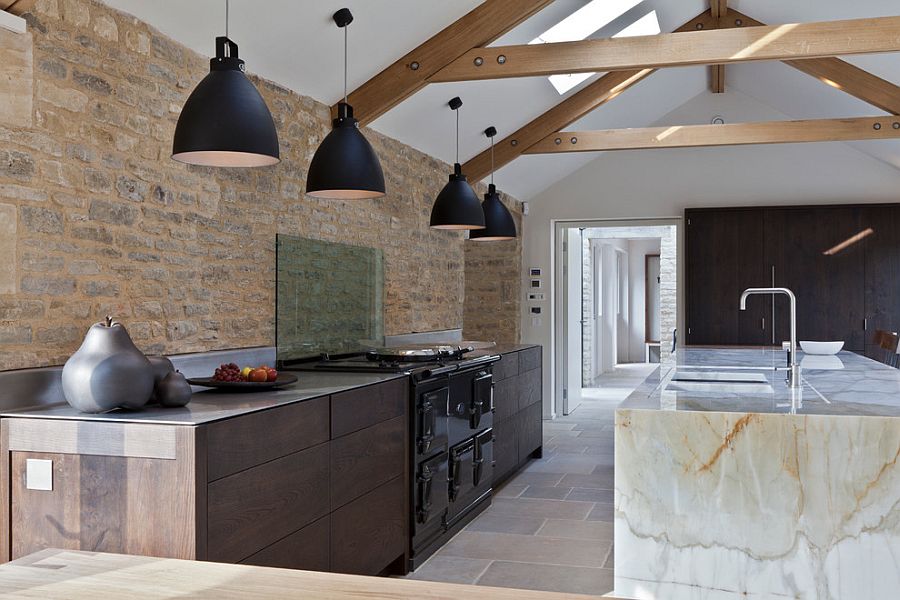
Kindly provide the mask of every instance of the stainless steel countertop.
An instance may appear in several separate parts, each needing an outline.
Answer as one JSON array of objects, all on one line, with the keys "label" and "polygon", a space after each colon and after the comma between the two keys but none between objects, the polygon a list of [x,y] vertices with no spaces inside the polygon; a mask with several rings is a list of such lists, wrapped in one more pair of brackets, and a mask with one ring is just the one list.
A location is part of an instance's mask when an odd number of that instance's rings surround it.
[{"label": "stainless steel countertop", "polygon": [[[775,349],[722,348],[678,348],[675,366],[662,366],[651,374],[618,408],[629,409],[673,411],[695,411],[876,416],[900,417],[900,371],[855,353],[843,351],[834,356],[818,356],[799,354],[803,387],[792,391],[785,383],[786,352]],[[676,374],[718,373],[762,376],[761,383],[722,383],[711,385],[671,381]]]},{"label": "stainless steel countertop", "polygon": [[306,400],[338,393],[408,376],[402,373],[342,373],[294,372],[299,378],[297,383],[276,390],[244,393],[225,393],[212,390],[195,393],[190,403],[184,408],[165,408],[153,406],[137,411],[117,410],[100,414],[90,414],[82,413],[64,403],[32,408],[0,412],[0,417],[143,423],[195,426]]}]

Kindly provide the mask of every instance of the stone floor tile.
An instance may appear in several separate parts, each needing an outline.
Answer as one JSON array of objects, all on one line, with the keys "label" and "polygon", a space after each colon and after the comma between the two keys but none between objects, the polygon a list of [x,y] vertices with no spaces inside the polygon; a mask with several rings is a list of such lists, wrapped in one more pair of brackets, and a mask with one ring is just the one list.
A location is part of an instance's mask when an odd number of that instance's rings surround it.
[{"label": "stone floor tile", "polygon": [[407,576],[412,579],[447,582],[451,583],[474,584],[490,564],[492,560],[465,558],[436,554],[429,559],[413,573]]},{"label": "stone floor tile", "polygon": [[571,488],[564,487],[531,485],[527,487],[525,491],[519,496],[522,498],[531,498],[554,499],[560,500],[565,499],[571,490]]},{"label": "stone floor tile", "polygon": [[439,551],[438,555],[469,558],[565,565],[569,566],[600,567],[604,564],[611,544],[607,541],[569,539],[496,533],[485,533],[462,531]]},{"label": "stone floor tile", "polygon": [[611,569],[603,568],[592,568],[515,562],[495,561],[488,568],[478,581],[478,585],[518,588],[569,593],[600,595],[613,591],[613,574]]},{"label": "stone floor tile", "polygon": [[604,521],[591,521],[587,522],[574,520],[552,519],[547,519],[535,535],[571,539],[589,539],[613,542],[614,536],[613,523]]}]

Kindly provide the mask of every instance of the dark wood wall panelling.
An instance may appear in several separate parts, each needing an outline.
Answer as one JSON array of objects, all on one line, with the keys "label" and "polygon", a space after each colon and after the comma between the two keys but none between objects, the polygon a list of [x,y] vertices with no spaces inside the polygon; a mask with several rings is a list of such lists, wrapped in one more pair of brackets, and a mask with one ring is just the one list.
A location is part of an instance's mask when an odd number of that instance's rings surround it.
[{"label": "dark wood wall panelling", "polygon": [[501,360],[494,364],[493,373],[495,385],[494,392],[495,413],[494,418],[494,486],[507,479],[530,458],[540,456],[542,444],[542,348],[532,347],[515,352],[503,354]]},{"label": "dark wood wall panelling", "polygon": [[[686,209],[686,256],[687,344],[692,345],[778,345],[789,338],[789,305],[786,297],[778,296],[773,297],[750,297],[745,313],[738,310],[739,296],[746,287],[788,286],[797,296],[797,326],[799,339],[844,340],[848,350],[878,355],[872,341],[875,329],[895,331],[900,327],[900,205],[844,205],[723,209]],[[865,237],[836,250],[837,245],[860,235]]]}]

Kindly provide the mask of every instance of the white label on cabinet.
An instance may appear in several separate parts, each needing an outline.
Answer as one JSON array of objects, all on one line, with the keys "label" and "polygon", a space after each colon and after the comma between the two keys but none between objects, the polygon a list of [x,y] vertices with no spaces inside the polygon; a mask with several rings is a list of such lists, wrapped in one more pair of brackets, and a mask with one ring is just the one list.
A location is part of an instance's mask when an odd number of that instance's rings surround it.
[{"label": "white label on cabinet", "polygon": [[53,491],[53,464],[51,460],[35,459],[26,459],[26,489],[32,490]]}]

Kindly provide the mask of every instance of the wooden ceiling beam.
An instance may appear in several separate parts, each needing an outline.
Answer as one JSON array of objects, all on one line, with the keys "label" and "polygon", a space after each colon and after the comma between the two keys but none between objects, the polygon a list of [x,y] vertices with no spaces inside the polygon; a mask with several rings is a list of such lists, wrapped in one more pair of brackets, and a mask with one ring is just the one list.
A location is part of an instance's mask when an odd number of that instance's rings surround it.
[{"label": "wooden ceiling beam", "polygon": [[[369,123],[424,87],[428,82],[428,78],[467,51],[487,45],[551,3],[553,0],[485,0],[484,2],[398,60],[349,94],[348,101],[354,108],[354,116],[364,125]],[[332,108],[332,114],[337,115],[337,103]]]},{"label": "wooden ceiling beam", "polygon": [[478,48],[465,53],[431,77],[429,82],[445,82],[535,76],[548,76],[553,74],[658,68],[704,64],[726,64],[764,60],[794,60],[849,55],[900,51],[900,16],[872,18],[687,32],[623,38],[593,39],[570,42]]},{"label": "wooden ceiling beam", "polygon": [[550,154],[572,152],[591,152],[636,149],[648,149],[767,144],[888,139],[900,138],[900,118],[885,116],[857,118],[758,122],[713,125],[694,125],[607,130],[559,132],[547,137],[527,150],[526,154]]},{"label": "wooden ceiling beam", "polygon": [[[900,114],[900,86],[892,83],[838,58],[821,58],[805,60],[785,60],[784,63],[816,78],[830,86],[845,92],[878,108],[892,114]],[[728,9],[726,17],[719,19],[719,28],[737,27],[757,27],[765,24],[733,9]]]},{"label": "wooden ceiling beam", "polygon": [[[710,88],[713,93],[724,93],[725,89],[725,65],[720,64],[710,66],[709,70],[710,74]],[[728,11],[727,4],[727,0],[709,0],[711,16],[716,22],[716,28],[719,28],[719,24],[720,20],[726,17]]]},{"label": "wooden ceiling beam", "polygon": [[[495,144],[494,153],[494,164],[496,170],[514,160],[534,144],[549,135],[571,124],[600,106],[611,100],[655,72],[652,68],[639,70],[616,71],[607,73]],[[487,149],[465,163],[462,168],[470,181],[479,181],[491,173],[491,149]],[[683,25],[675,31],[693,31],[711,28],[714,24],[709,9]]]}]

